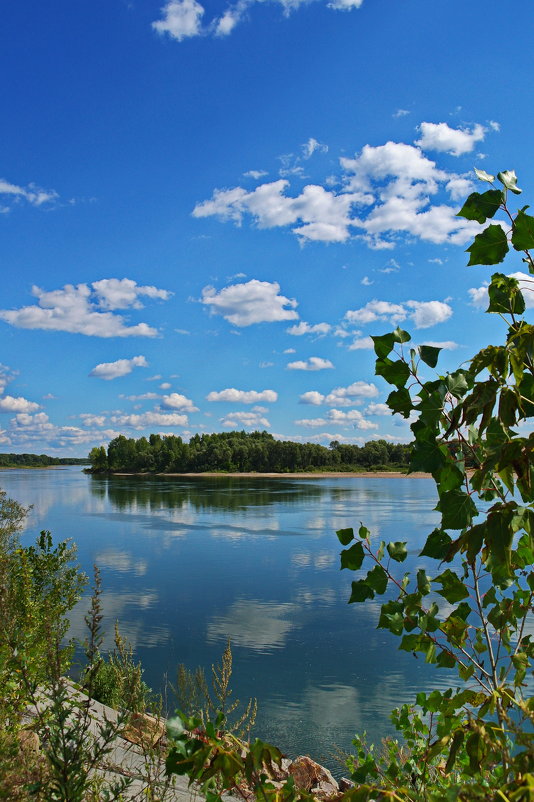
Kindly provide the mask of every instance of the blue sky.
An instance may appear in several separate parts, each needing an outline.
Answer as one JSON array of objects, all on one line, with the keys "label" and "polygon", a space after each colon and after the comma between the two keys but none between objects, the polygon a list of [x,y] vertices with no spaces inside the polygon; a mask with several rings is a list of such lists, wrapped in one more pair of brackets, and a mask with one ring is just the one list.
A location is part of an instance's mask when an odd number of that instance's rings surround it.
[{"label": "blue sky", "polygon": [[[0,450],[81,456],[120,433],[137,437],[154,431],[179,434],[265,428],[278,437],[329,443],[332,439],[358,443],[374,438],[409,440],[408,424],[385,413],[386,385],[375,377],[369,338],[401,323],[418,343],[443,344],[441,366],[454,367],[499,332],[499,322],[482,313],[490,267],[467,267],[466,248],[479,225],[454,217],[467,194],[475,188],[474,166],[492,173],[515,168],[527,204],[534,181],[532,154],[532,4],[519,0],[508,18],[497,1],[312,0],[212,2],[194,0],[57,0],[52,4],[28,0],[3,6],[0,42],[2,125],[0,129],[0,261],[3,279],[0,300]],[[509,257],[507,273],[523,269],[519,255]]]}]

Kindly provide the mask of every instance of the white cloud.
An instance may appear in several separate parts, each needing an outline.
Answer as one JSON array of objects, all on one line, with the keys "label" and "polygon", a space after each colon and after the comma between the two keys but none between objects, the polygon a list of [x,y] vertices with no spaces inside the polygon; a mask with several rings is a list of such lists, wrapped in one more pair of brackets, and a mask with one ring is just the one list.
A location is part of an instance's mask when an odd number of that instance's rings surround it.
[{"label": "white cloud", "polygon": [[238,390],[234,388],[228,388],[221,391],[212,391],[205,398],[211,402],[226,402],[252,404],[252,403],[265,402],[272,403],[276,402],[278,398],[278,394],[274,390],[250,391]]},{"label": "white cloud", "polygon": [[316,371],[335,368],[330,360],[318,357],[311,357],[306,360],[301,360],[289,363],[286,369],[293,370]]},{"label": "white cloud", "polygon": [[50,421],[48,415],[43,412],[32,414],[22,412],[15,415],[11,422],[10,439],[12,444],[27,448],[36,448],[35,442],[42,443],[46,449],[63,451],[68,448],[82,445],[107,442],[121,433],[115,429],[85,429],[75,426],[57,426]]},{"label": "white cloud", "polygon": [[396,118],[398,118],[406,116],[410,114],[410,111],[407,110],[402,108],[400,108],[396,110],[392,116]]},{"label": "white cloud", "polygon": [[348,346],[348,350],[372,350],[374,346],[373,339],[369,336],[365,337],[357,338]]},{"label": "white cloud", "polygon": [[126,396],[120,395],[119,398],[125,398],[130,401],[150,400],[154,400],[159,398],[159,394],[151,392],[146,393],[137,395],[132,395]]},{"label": "white cloud", "polygon": [[459,347],[457,343],[453,341],[424,341],[423,345],[439,348],[450,351],[455,350]]},{"label": "white cloud", "polygon": [[255,180],[257,180],[267,175],[267,171],[263,170],[250,170],[244,173],[243,172],[244,177],[249,177]]},{"label": "white cloud", "polygon": [[413,321],[417,329],[427,328],[446,321],[452,316],[453,312],[452,308],[446,303],[438,301],[421,302],[415,301],[407,301],[405,305],[414,310],[409,316]]},{"label": "white cloud", "polygon": [[455,156],[459,156],[472,151],[476,143],[483,140],[485,136],[486,130],[482,125],[477,124],[471,129],[466,128],[462,129],[455,129],[451,128],[445,123],[434,123],[422,122],[418,128],[421,133],[421,138],[415,143],[424,150],[433,150],[448,153]]},{"label": "white cloud", "polygon": [[227,414],[225,417],[220,419],[223,425],[230,428],[236,428],[240,426],[247,428],[257,428],[259,427],[270,428],[270,422],[263,416],[261,412],[255,411],[250,412],[235,412]]},{"label": "white cloud", "polygon": [[[511,278],[515,278],[518,282],[525,301],[526,308],[530,309],[534,308],[534,279],[531,274],[518,271],[507,275]],[[486,281],[483,285],[477,288],[472,288],[468,290],[471,300],[472,305],[478,307],[486,307],[489,302],[488,289],[488,284]]]},{"label": "white cloud", "polygon": [[202,31],[202,20],[205,10],[196,0],[169,0],[161,10],[163,18],[152,23],[152,27],[160,34],[167,34],[172,38],[178,41],[182,41],[183,39],[200,35]]},{"label": "white cloud", "polygon": [[267,282],[254,279],[245,283],[229,285],[218,292],[212,286],[208,286],[203,289],[201,302],[209,306],[212,313],[221,315],[232,324],[242,327],[256,323],[298,319],[298,313],[294,311],[298,301],[279,294],[280,286],[277,282]]},{"label": "white cloud", "polygon": [[468,178],[461,176],[450,178],[445,187],[450,195],[452,200],[460,202],[466,198],[474,189],[474,183]]},{"label": "white cloud", "polygon": [[198,411],[198,408],[194,406],[193,402],[184,395],[175,392],[168,395],[164,395],[162,398],[162,407],[172,409],[181,410],[187,412],[193,412]]},{"label": "white cloud", "polygon": [[330,324],[326,323],[310,324],[301,320],[301,322],[286,329],[287,333],[294,336],[301,336],[307,334],[316,334],[323,335],[328,333],[331,329]]},{"label": "white cloud", "polygon": [[364,286],[370,286],[374,283],[368,276],[364,276],[361,280],[360,283]]},{"label": "white cloud", "polygon": [[139,301],[139,296],[145,296],[151,298],[158,298],[164,300],[168,300],[173,294],[166,290],[159,289],[154,286],[140,286],[134,281],[130,279],[103,279],[92,283],[93,290],[98,298],[99,304],[102,309],[111,310],[131,308],[140,309],[144,305]]},{"label": "white cloud", "polygon": [[82,419],[84,426],[91,427],[100,427],[104,426],[106,419],[105,415],[97,415],[90,413],[82,413],[78,416]]},{"label": "white cloud", "polygon": [[325,153],[328,152],[328,146],[325,144],[321,144],[319,141],[312,137],[310,137],[306,143],[302,145],[303,156],[306,160],[310,158],[315,152],[321,152]]},{"label": "white cloud", "polygon": [[9,382],[13,380],[14,374],[9,367],[0,363],[0,394],[4,392],[5,388]]},{"label": "white cloud", "polygon": [[28,400],[22,397],[14,397],[10,395],[6,395],[1,397],[0,398],[0,412],[13,413],[28,413],[33,412],[40,408],[40,405],[34,402]]},{"label": "white cloud", "polygon": [[296,353],[296,349],[294,348],[287,348],[282,352],[285,354],[292,354]]},{"label": "white cloud", "polygon": [[304,419],[293,421],[297,425],[309,428],[317,428],[326,426],[332,424],[348,427],[348,426],[362,430],[370,430],[378,428],[378,424],[368,421],[364,416],[360,410],[354,410],[344,411],[336,409],[332,409],[327,412],[326,418]]},{"label": "white cloud", "polygon": [[396,304],[386,301],[372,300],[363,307],[359,309],[346,311],[345,319],[352,323],[356,323],[361,325],[377,321],[388,321],[394,325],[405,319],[407,315],[406,309],[400,304]]},{"label": "white cloud", "polygon": [[[110,308],[138,307],[137,295],[143,294],[161,298],[168,297],[165,291],[150,287],[138,287],[127,279],[128,286],[124,285],[123,281],[114,279],[95,282],[90,286],[86,284],[66,285],[60,289],[47,292],[36,286],[32,286],[32,293],[37,299],[37,304],[10,310],[0,310],[0,319],[18,328],[61,331],[105,338],[137,336],[153,337],[157,335],[157,330],[144,323],[131,326],[126,324],[124,317],[109,311],[102,311]],[[104,282],[117,282],[111,284]]]},{"label": "white cloud", "polygon": [[167,413],[153,411],[137,414],[120,414],[111,416],[110,420],[113,424],[133,428],[138,430],[146,428],[150,426],[186,426],[188,422],[187,414]]},{"label": "white cloud", "polygon": [[372,415],[388,416],[392,414],[391,410],[386,404],[382,403],[375,403],[373,402],[367,406],[365,410],[365,414]]},{"label": "white cloud", "polygon": [[[439,301],[422,302],[411,300],[407,301],[402,304],[396,304],[386,301],[374,300],[368,302],[363,308],[347,311],[344,318],[351,323],[362,325],[377,321],[386,321],[396,325],[409,317],[418,329],[433,326],[450,318],[453,313],[452,308],[446,303]],[[350,350],[367,347],[362,340],[356,342]]]},{"label": "white cloud", "polygon": [[2,211],[8,211],[13,205],[24,201],[33,206],[39,207],[53,202],[57,200],[59,196],[54,190],[45,190],[32,183],[25,187],[19,186],[0,178],[0,198],[3,204],[8,204],[3,207]]},{"label": "white cloud", "polygon": [[131,373],[134,367],[148,367],[148,362],[144,356],[140,355],[129,359],[120,359],[116,361],[107,363],[100,363],[91,370],[89,376],[103,379],[108,381]]},{"label": "white cloud", "polygon": [[172,384],[168,382],[164,382],[159,385],[159,388],[163,390],[167,390],[171,388]]},{"label": "white cloud", "polygon": [[334,406],[353,406],[361,402],[361,398],[373,398],[377,396],[379,392],[375,384],[361,381],[357,381],[346,387],[339,387],[335,388],[329,393],[325,395],[317,391],[309,391],[301,395],[299,401],[300,403],[309,404],[317,406],[321,405]]}]

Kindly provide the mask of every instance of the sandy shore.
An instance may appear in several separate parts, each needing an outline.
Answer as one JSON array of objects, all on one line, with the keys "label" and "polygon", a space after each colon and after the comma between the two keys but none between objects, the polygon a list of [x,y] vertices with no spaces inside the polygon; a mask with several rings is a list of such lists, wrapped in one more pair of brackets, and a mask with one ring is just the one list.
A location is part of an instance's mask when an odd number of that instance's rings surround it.
[{"label": "sandy shore", "polygon": [[119,476],[150,476],[200,478],[204,477],[211,478],[254,478],[259,479],[264,478],[309,479],[334,478],[398,478],[402,479],[423,478],[431,478],[431,474],[420,472],[416,472],[409,474],[398,472],[376,471],[378,472],[300,472],[290,473],[236,472],[171,473],[127,473],[117,472],[112,475]]}]

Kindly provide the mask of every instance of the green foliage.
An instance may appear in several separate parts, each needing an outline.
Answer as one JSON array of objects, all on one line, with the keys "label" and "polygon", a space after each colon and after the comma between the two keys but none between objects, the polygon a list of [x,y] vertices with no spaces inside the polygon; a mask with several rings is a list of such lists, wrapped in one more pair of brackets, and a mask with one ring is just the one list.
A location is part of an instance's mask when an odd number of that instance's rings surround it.
[{"label": "green foliage", "polygon": [[276,440],[266,431],[249,433],[242,431],[195,435],[187,443],[175,435],[142,437],[137,440],[120,435],[109,443],[107,450],[103,447],[93,448],[89,455],[92,473],[123,472],[205,472],[209,471],[226,472],[284,472],[325,470],[348,471],[405,469],[408,463],[409,447],[401,444],[393,444],[383,440],[371,441],[362,446],[343,444],[333,440],[329,448],[318,444]]},{"label": "green foliage", "polygon": [[[534,703],[532,699],[534,642],[531,632],[534,592],[534,434],[525,429],[534,413],[534,327],[522,317],[526,307],[517,280],[496,272],[489,287],[489,313],[499,314],[508,326],[504,344],[483,348],[466,366],[450,374],[427,376],[427,369],[436,367],[439,349],[413,348],[406,354],[403,345],[411,338],[401,331],[375,338],[376,372],[396,388],[387,401],[393,412],[417,417],[411,427],[414,437],[410,471],[428,471],[436,483],[441,524],[429,535],[419,556],[438,562],[436,571],[420,567],[415,576],[396,576],[395,563],[405,558],[404,543],[376,544],[363,524],[356,537],[351,529],[339,530],[342,568],[363,572],[353,583],[349,604],[387,594],[377,625],[400,638],[400,649],[423,654],[426,662],[457,672],[458,684],[445,691],[418,694],[416,707],[405,706],[392,714],[403,743],[391,740],[379,755],[358,736],[354,742],[356,753],[348,760],[354,782],[373,784],[376,798],[394,788],[397,799],[414,800],[484,799],[521,800],[534,799]],[[501,187],[470,195],[459,215],[482,223],[503,211],[509,231],[494,223],[483,230],[468,249],[471,264],[497,264],[511,248],[525,252],[524,260],[533,274],[534,219],[522,209],[513,214],[508,207],[508,192],[520,194],[515,173],[509,171],[497,174]],[[479,179],[493,183],[493,176],[477,170]]]}]

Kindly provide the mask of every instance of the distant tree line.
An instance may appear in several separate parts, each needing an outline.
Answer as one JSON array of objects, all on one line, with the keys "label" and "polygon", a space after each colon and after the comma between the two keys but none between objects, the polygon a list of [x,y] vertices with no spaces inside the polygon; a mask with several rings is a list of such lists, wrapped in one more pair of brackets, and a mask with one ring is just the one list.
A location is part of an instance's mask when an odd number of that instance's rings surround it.
[{"label": "distant tree line", "polygon": [[74,465],[76,464],[85,465],[89,462],[87,458],[72,458],[68,457],[64,458],[53,457],[43,454],[39,455],[26,453],[21,454],[9,453],[0,453],[0,467],[44,467],[56,465]]},{"label": "distant tree line", "polygon": [[362,446],[345,444],[333,440],[328,447],[317,444],[277,440],[266,431],[249,433],[241,431],[209,434],[195,435],[187,442],[174,435],[163,436],[155,434],[135,440],[121,435],[110,442],[106,450],[104,446],[91,449],[89,456],[92,472],[99,473],[112,472],[171,472],[175,473],[217,471],[242,472],[285,472],[327,470],[341,471],[360,470],[402,470],[408,465],[410,446],[405,444],[395,444],[382,440],[371,441]]}]

